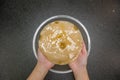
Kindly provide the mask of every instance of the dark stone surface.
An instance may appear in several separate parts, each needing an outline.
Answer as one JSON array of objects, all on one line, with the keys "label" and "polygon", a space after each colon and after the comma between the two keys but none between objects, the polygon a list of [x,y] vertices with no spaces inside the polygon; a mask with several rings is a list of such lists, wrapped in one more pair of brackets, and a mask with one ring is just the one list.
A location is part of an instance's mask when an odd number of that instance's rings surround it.
[{"label": "dark stone surface", "polygon": [[[41,23],[46,19],[52,16],[60,14],[64,14],[72,16],[78,19],[85,25],[88,30],[90,34],[92,43],[92,47],[90,55],[88,61],[88,68],[90,79],[91,80],[120,80],[120,1],[118,0],[0,0],[0,80],[25,80],[31,72],[36,64],[36,60],[32,50],[32,41],[33,35],[36,29],[39,25]],[[66,74],[56,74],[49,72],[46,77],[45,80],[74,80],[73,75],[72,73]]]}]

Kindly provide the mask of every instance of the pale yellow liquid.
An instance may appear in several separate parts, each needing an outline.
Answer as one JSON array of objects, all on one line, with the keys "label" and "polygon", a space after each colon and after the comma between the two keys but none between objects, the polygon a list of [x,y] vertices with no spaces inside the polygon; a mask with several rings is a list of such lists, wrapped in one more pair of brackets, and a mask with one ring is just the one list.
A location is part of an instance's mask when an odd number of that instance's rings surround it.
[{"label": "pale yellow liquid", "polygon": [[39,44],[39,48],[40,50],[47,59],[53,63],[56,64],[62,65],[70,63],[70,62],[75,60],[77,58],[81,51],[83,40],[82,36],[79,29],[73,24],[71,22],[65,21],[55,21],[53,22],[52,22],[46,25],[42,30],[40,34]]}]

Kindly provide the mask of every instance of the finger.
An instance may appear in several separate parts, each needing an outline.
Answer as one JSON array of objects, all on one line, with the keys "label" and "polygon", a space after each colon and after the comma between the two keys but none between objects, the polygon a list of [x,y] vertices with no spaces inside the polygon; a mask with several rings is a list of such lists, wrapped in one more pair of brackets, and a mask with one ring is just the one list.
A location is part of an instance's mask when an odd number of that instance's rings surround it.
[{"label": "finger", "polygon": [[41,53],[40,49],[38,47],[38,53]]},{"label": "finger", "polygon": [[44,57],[39,48],[38,49],[38,57],[42,58],[43,57]]},{"label": "finger", "polygon": [[43,55],[41,51],[40,52],[40,48],[38,48],[38,53],[42,55]]},{"label": "finger", "polygon": [[81,49],[82,54],[87,54],[86,47],[85,43],[83,41],[82,51]]}]

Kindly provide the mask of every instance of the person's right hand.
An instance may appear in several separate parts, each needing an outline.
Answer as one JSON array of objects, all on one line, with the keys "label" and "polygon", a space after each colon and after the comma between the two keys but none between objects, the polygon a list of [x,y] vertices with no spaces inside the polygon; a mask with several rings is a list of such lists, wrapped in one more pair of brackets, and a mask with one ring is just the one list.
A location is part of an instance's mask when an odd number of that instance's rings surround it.
[{"label": "person's right hand", "polygon": [[77,59],[69,64],[70,68],[74,71],[78,71],[77,70],[82,67],[86,67],[87,63],[88,54],[87,53],[85,43],[83,41],[83,44],[81,52]]}]

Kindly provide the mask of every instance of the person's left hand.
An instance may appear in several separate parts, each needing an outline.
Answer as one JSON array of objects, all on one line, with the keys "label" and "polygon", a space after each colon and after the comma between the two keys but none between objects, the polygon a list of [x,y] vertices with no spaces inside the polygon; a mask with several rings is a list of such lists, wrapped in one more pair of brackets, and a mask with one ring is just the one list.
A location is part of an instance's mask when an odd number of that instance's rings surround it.
[{"label": "person's left hand", "polygon": [[38,63],[45,67],[45,68],[49,70],[49,69],[53,67],[54,65],[52,62],[48,61],[48,60],[41,52],[39,48],[38,49]]}]

